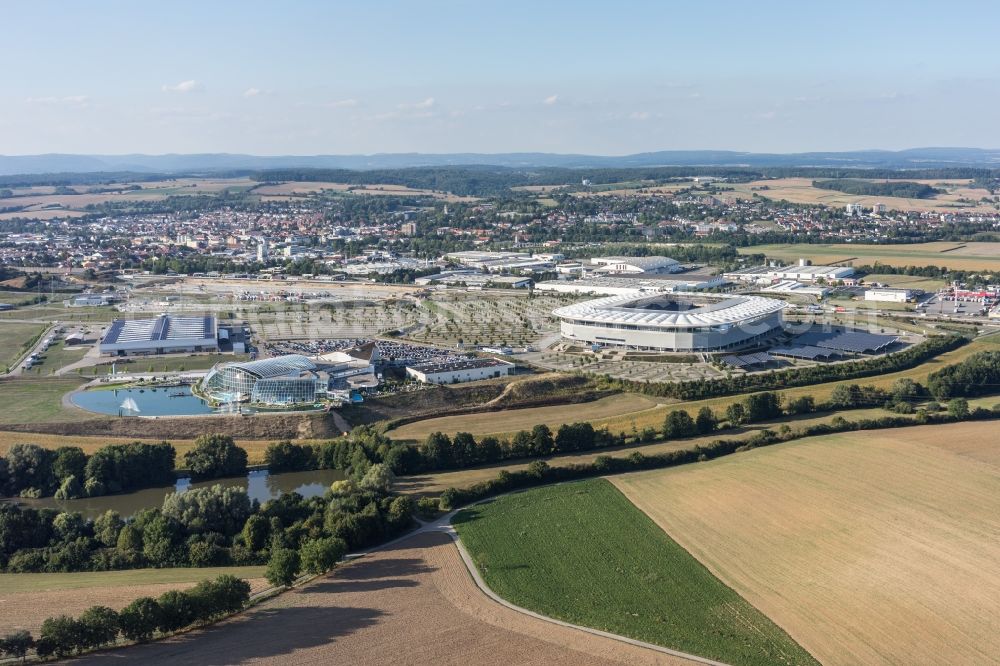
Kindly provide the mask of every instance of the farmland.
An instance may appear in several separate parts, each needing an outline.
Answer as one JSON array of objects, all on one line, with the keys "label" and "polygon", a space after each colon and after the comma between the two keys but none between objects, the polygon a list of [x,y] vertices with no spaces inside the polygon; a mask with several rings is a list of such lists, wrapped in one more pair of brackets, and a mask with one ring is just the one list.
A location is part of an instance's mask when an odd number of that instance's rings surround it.
[{"label": "farmland", "polygon": [[872,245],[858,244],[784,244],[755,246],[739,249],[742,254],[764,254],[768,257],[791,263],[801,258],[809,259],[816,265],[834,264],[871,265],[877,263],[894,267],[917,266],[942,266],[955,270],[987,270],[1000,271],[1000,243],[982,242],[932,242],[928,243]]},{"label": "farmland", "polygon": [[476,197],[465,197],[443,192],[409,187],[403,185],[381,184],[353,184],[329,182],[307,182],[290,181],[282,183],[259,185],[251,191],[266,201],[285,200],[285,199],[326,192],[346,194],[385,196],[429,197],[449,202],[466,201],[476,201]]},{"label": "farmland", "polygon": [[[55,449],[64,446],[73,446],[81,448],[88,456],[103,447],[113,444],[124,444],[132,442],[159,443],[163,438],[113,436],[63,435],[40,433],[8,431],[0,430],[0,456],[6,455],[11,446],[18,443],[28,443],[51,449]],[[265,450],[274,440],[237,439],[236,444],[248,452],[248,463],[252,465],[263,463]],[[178,464],[182,459],[183,455],[193,447],[194,439],[168,438],[176,451]],[[315,440],[302,439],[299,443],[310,443]]]},{"label": "farmland", "polygon": [[378,665],[390,661],[401,664],[484,664],[500,666],[551,664],[558,666],[629,664],[679,664],[691,662],[530,617],[493,602],[476,587],[450,537],[441,533],[424,533],[374,552],[304,586],[271,599],[237,617],[209,628],[126,649],[92,654],[76,662],[84,665],[120,663],[124,659],[151,666],[184,663],[246,663],[250,662]]},{"label": "farmland", "polygon": [[809,438],[734,455],[698,465],[618,476],[613,482],[674,539],[716,575],[783,628],[823,663],[986,663],[1000,652],[1000,565],[995,554],[1000,533],[1000,469],[993,423],[965,423]]},{"label": "farmland", "polygon": [[813,187],[811,178],[779,178],[732,184],[730,194],[742,198],[748,198],[754,195],[777,201],[784,200],[792,203],[813,204],[841,207],[849,203],[859,203],[866,206],[882,203],[890,210],[909,211],[929,211],[954,212],[958,210],[989,212],[995,211],[993,205],[979,202],[984,197],[992,197],[987,190],[974,187],[969,179],[934,180],[916,180],[922,184],[945,190],[933,198],[925,199],[851,195],[841,192]]},{"label": "farmland", "polygon": [[554,429],[565,423],[591,418],[597,419],[643,412],[656,407],[658,403],[651,398],[633,394],[617,394],[591,402],[486,412],[455,416],[448,416],[413,422],[392,430],[388,434],[395,439],[423,440],[432,432],[439,431],[451,433],[463,431],[478,435],[509,433],[521,429],[529,429],[536,424],[543,423]]},{"label": "farmland", "polygon": [[552,617],[735,664],[815,663],[813,659],[767,618],[723,584],[632,505],[608,481],[597,479],[540,488],[510,495],[461,511],[452,521],[488,585],[501,596],[515,604]]},{"label": "farmland", "polygon": [[64,614],[76,615],[92,605],[104,605],[118,609],[141,596],[157,596],[169,590],[187,588],[202,580],[214,578],[222,574],[230,574],[249,581],[254,592],[267,588],[263,567],[182,568],[168,569],[142,569],[101,572],[31,574],[0,574],[0,635],[5,635],[19,629],[27,629],[37,634],[43,620],[48,617]]}]

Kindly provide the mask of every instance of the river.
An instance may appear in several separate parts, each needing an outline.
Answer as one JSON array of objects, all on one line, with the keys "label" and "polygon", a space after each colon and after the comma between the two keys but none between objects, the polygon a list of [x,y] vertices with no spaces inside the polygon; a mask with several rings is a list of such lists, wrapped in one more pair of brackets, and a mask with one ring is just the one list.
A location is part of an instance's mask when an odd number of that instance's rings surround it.
[{"label": "river", "polygon": [[334,481],[345,478],[342,470],[325,469],[305,472],[290,472],[271,474],[264,470],[250,472],[246,477],[235,477],[195,482],[188,478],[179,479],[175,485],[151,488],[129,493],[71,500],[57,500],[52,497],[36,499],[14,499],[21,505],[36,508],[50,507],[69,512],[80,512],[85,518],[92,519],[111,509],[125,517],[129,517],[143,509],[161,507],[166,496],[173,492],[183,492],[189,489],[207,487],[218,484],[244,488],[250,497],[262,503],[288,492],[296,492],[306,498],[323,495]]}]

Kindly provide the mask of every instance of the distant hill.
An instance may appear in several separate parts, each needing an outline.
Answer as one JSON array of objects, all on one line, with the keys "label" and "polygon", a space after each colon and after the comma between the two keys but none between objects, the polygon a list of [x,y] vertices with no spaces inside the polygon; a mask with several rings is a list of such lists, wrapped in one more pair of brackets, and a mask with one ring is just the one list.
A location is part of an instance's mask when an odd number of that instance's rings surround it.
[{"label": "distant hill", "polygon": [[869,150],[865,151],[793,153],[787,154],[726,151],[661,151],[622,156],[605,156],[540,153],[506,153],[494,154],[472,153],[434,154],[407,153],[362,155],[262,156],[238,154],[91,155],[53,154],[14,156],[0,156],[0,175],[55,173],[131,172],[136,173],[206,173],[243,170],[313,168],[362,170],[422,167],[485,165],[516,168],[547,167],[582,168],[615,168],[671,166],[893,168],[1000,167],[1000,150],[968,148],[917,148],[900,151]]}]

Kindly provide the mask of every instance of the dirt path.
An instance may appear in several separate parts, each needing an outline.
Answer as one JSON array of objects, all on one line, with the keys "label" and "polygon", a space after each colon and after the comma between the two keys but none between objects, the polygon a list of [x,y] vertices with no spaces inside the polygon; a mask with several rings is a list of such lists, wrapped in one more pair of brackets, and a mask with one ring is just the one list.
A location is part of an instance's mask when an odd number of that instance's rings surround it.
[{"label": "dirt path", "polygon": [[209,665],[247,663],[317,664],[489,664],[508,666],[519,664],[686,664],[691,662],[647,649],[531,617],[492,601],[477,588],[449,534],[439,531],[422,531],[364,557],[307,586],[282,595],[230,621],[161,642],[83,657],[73,663],[100,664],[129,661],[146,665],[188,663]]}]

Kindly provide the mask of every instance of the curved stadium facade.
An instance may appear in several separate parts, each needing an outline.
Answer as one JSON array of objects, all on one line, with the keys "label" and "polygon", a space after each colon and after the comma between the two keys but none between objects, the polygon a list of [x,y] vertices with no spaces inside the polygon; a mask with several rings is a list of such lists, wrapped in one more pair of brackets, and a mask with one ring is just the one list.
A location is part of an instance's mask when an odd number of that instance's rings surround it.
[{"label": "curved stadium facade", "polygon": [[681,352],[726,350],[749,345],[772,335],[782,328],[782,310],[788,305],[784,301],[756,296],[730,295],[682,295],[670,293],[662,293],[654,295],[634,294],[612,296],[578,303],[556,309],[552,313],[561,319],[562,336],[569,340],[642,351]]},{"label": "curved stadium facade", "polygon": [[247,402],[264,405],[287,405],[314,402],[320,393],[325,393],[325,383],[319,375],[317,366],[306,356],[292,354],[247,362],[230,362],[218,364],[211,369],[200,384],[200,392],[215,403]]}]

